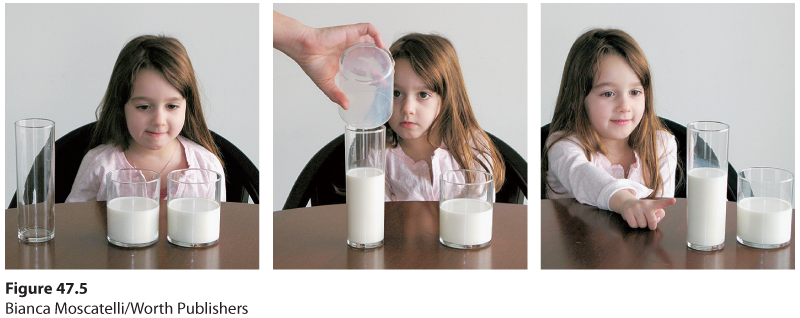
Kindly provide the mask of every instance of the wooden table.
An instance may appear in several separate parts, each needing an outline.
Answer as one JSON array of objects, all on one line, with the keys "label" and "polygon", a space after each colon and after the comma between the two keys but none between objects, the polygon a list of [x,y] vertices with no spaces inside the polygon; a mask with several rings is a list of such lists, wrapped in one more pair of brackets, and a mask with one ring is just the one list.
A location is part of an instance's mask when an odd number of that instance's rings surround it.
[{"label": "wooden table", "polygon": [[43,243],[21,243],[17,237],[17,226],[18,222],[17,209],[6,209],[5,262],[5,269],[212,269],[259,269],[259,205],[223,202],[221,208],[221,226],[219,243],[209,247],[199,248],[183,248],[167,242],[167,214],[166,201],[160,201],[159,238],[155,244],[142,248],[121,248],[107,242],[106,202],[91,202],[56,204],[55,221],[55,236],[53,240]]},{"label": "wooden table", "polygon": [[672,269],[676,268],[697,269],[795,269],[795,230],[793,225],[790,245],[779,249],[759,249],[743,246],[736,241],[736,202],[727,202],[725,246],[721,251],[705,252],[691,250],[686,246],[687,228],[687,200],[679,197],[677,203],[665,209],[666,216],[654,231],[630,228],[619,214],[579,203],[573,199],[541,200],[541,269]]},{"label": "wooden table", "polygon": [[489,246],[473,250],[461,250],[446,247],[439,243],[439,218],[438,201],[424,202],[385,202],[384,246],[372,249],[355,249],[346,245],[347,231],[346,205],[332,205],[286,210],[273,213],[273,268],[278,269],[527,269],[527,205],[494,204],[492,241]]}]

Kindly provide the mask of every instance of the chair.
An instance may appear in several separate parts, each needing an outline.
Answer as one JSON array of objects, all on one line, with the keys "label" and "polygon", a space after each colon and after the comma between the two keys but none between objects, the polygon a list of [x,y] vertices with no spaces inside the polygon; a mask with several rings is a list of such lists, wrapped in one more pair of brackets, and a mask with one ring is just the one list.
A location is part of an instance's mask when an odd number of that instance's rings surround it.
[{"label": "chair", "polygon": [[[686,163],[687,149],[686,151],[687,130],[686,126],[677,123],[671,120],[665,118],[659,117],[663,125],[675,136],[677,144],[677,153],[678,163],[676,169],[676,187],[674,197],[679,198],[686,198],[686,184],[687,180],[686,173]],[[730,162],[728,164],[728,179],[727,200],[735,202],[737,194],[737,173]],[[550,125],[549,123],[541,127],[541,145],[543,151],[549,132]],[[546,187],[544,179],[542,181],[541,198],[546,200]],[[697,145],[702,145],[702,139]]]},{"label": "chair", "polygon": [[[346,189],[345,182],[344,135],[340,135],[319,150],[309,161],[296,180],[282,210],[305,207],[309,201],[314,206],[346,203],[346,199],[341,190]],[[501,153],[506,165],[506,179],[504,185],[495,196],[495,202],[521,204],[527,196],[527,162],[511,147],[495,136],[487,132],[487,134]]]},{"label": "chair", "polygon": [[[259,185],[259,171],[249,158],[228,140],[212,131],[212,137],[220,151],[225,166],[226,192],[226,201],[247,203],[250,197],[255,204],[259,203],[258,189]],[[55,203],[64,203],[70,192],[82,160],[85,154],[91,149],[87,149],[97,122],[92,122],[76,129],[63,136],[55,141],[55,169],[57,177],[55,179]],[[10,203],[9,208],[16,208],[17,204],[16,191]]]}]

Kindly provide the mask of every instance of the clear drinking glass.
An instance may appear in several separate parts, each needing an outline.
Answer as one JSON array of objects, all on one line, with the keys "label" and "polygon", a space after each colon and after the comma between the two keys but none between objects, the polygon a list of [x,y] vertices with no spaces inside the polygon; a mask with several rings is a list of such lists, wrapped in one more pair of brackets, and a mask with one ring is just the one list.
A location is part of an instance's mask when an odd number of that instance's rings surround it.
[{"label": "clear drinking glass", "polygon": [[54,220],[55,216],[54,187],[55,124],[52,120],[34,118],[32,119],[23,119],[15,122],[16,163],[17,175],[18,240],[28,243],[45,242],[53,239],[55,232]]},{"label": "clear drinking glass", "polygon": [[167,208],[168,228],[168,241],[173,244],[185,247],[200,247],[213,245],[219,241],[221,196],[221,175],[215,171],[200,169],[183,169],[170,172],[167,177],[168,187],[168,204]]},{"label": "clear drinking glass", "polygon": [[394,62],[388,50],[379,48],[372,43],[361,43],[350,47],[343,52],[339,62],[339,71],[335,79],[336,86],[347,96],[350,104],[347,111],[338,106],[340,117],[348,124],[356,128],[364,129],[375,128],[387,122],[392,112]]},{"label": "clear drinking glass", "polygon": [[793,192],[793,175],[788,171],[781,169],[765,167],[747,168],[738,173],[737,214],[737,241],[744,245],[757,248],[776,248],[787,246],[791,239]]},{"label": "clear drinking glass", "polygon": [[345,129],[346,195],[348,233],[347,238],[347,245],[356,248],[374,248],[384,245],[384,235],[385,159],[385,128],[381,126],[373,129],[359,129],[348,125]]},{"label": "clear drinking glass", "polygon": [[445,172],[441,175],[440,186],[440,227],[439,240],[443,245],[454,248],[465,249],[479,248],[489,245],[492,237],[492,226],[494,195],[493,175],[486,172],[474,170],[455,170]]},{"label": "clear drinking glass", "polygon": [[724,248],[726,215],[727,188],[729,125],[718,122],[701,122],[690,123],[687,127],[687,219],[687,246],[695,250],[708,251],[718,250]]},{"label": "clear drinking glass", "polygon": [[123,169],[111,171],[106,174],[107,200],[107,240],[112,244],[123,247],[142,247],[152,245],[158,240],[159,228],[160,174],[150,170],[133,168],[135,169]]}]

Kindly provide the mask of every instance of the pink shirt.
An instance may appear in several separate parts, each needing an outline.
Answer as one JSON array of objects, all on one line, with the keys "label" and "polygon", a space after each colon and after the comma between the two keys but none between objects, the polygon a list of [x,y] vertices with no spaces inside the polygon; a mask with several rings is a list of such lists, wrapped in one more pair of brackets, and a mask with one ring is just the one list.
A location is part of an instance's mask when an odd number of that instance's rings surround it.
[{"label": "pink shirt", "polygon": [[[624,189],[633,190],[637,198],[644,198],[650,195],[653,191],[645,186],[643,171],[638,153],[634,152],[636,161],[630,166],[627,179],[624,175],[624,168],[620,165],[611,165],[610,161],[604,155],[597,153],[591,155],[591,160],[587,160],[583,148],[576,137],[568,137],[552,145],[548,153],[548,163],[547,180],[552,188],[547,190],[547,197],[552,199],[559,198],[574,198],[581,203],[595,206],[602,209],[610,210],[609,203],[611,196],[618,191]],[[657,197],[673,197],[675,188],[675,170],[677,163],[677,146],[674,136],[665,131],[659,131],[657,135],[659,156],[658,161],[659,171],[664,182],[661,195],[657,193]],[[558,135],[551,135],[547,142],[558,137]]]},{"label": "pink shirt", "polygon": [[462,169],[453,156],[442,145],[433,152],[430,168],[425,160],[415,161],[404,153],[401,146],[393,148],[387,145],[385,180],[385,201],[439,201],[440,179],[441,174],[447,171]]},{"label": "pink shirt", "polygon": [[[107,201],[106,173],[119,169],[133,168],[119,148],[109,144],[104,144],[90,150],[83,158],[70,193],[65,202]],[[195,168],[211,170],[221,174],[221,201],[225,202],[225,181],[224,171],[220,162],[216,156],[207,149],[192,141],[179,136],[178,140],[183,147],[189,168]]]}]

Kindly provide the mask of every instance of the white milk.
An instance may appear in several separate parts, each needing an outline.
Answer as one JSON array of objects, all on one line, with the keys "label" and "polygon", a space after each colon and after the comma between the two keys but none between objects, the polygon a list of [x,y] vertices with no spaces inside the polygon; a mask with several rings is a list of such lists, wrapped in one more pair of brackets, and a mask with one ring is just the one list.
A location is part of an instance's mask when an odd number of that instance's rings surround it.
[{"label": "white milk", "polygon": [[725,228],[727,193],[727,173],[723,170],[712,168],[694,168],[688,172],[687,197],[688,210],[687,215],[688,230],[687,241],[694,245],[713,246],[724,243],[725,237]]},{"label": "white milk", "polygon": [[384,213],[385,179],[383,170],[372,168],[356,168],[348,171],[346,175],[346,198],[348,231],[347,240],[351,243],[365,244],[381,242],[384,238]]},{"label": "white milk", "polygon": [[761,244],[780,244],[788,242],[791,238],[792,207],[790,203],[776,198],[756,197],[742,199],[737,205],[737,237],[742,240],[750,243]]},{"label": "white milk", "polygon": [[175,241],[183,243],[200,244],[213,242],[219,240],[220,222],[220,205],[215,201],[202,198],[180,198],[172,200],[168,203],[168,237],[171,241]]},{"label": "white milk", "polygon": [[440,238],[449,243],[464,245],[477,245],[489,242],[492,236],[492,222],[493,210],[492,205],[485,201],[474,199],[452,199],[446,201],[440,205]]},{"label": "white milk", "polygon": [[115,241],[126,244],[142,244],[152,242],[158,239],[159,207],[158,201],[152,199],[141,197],[119,197],[113,199],[107,203],[107,222],[108,238]]}]

